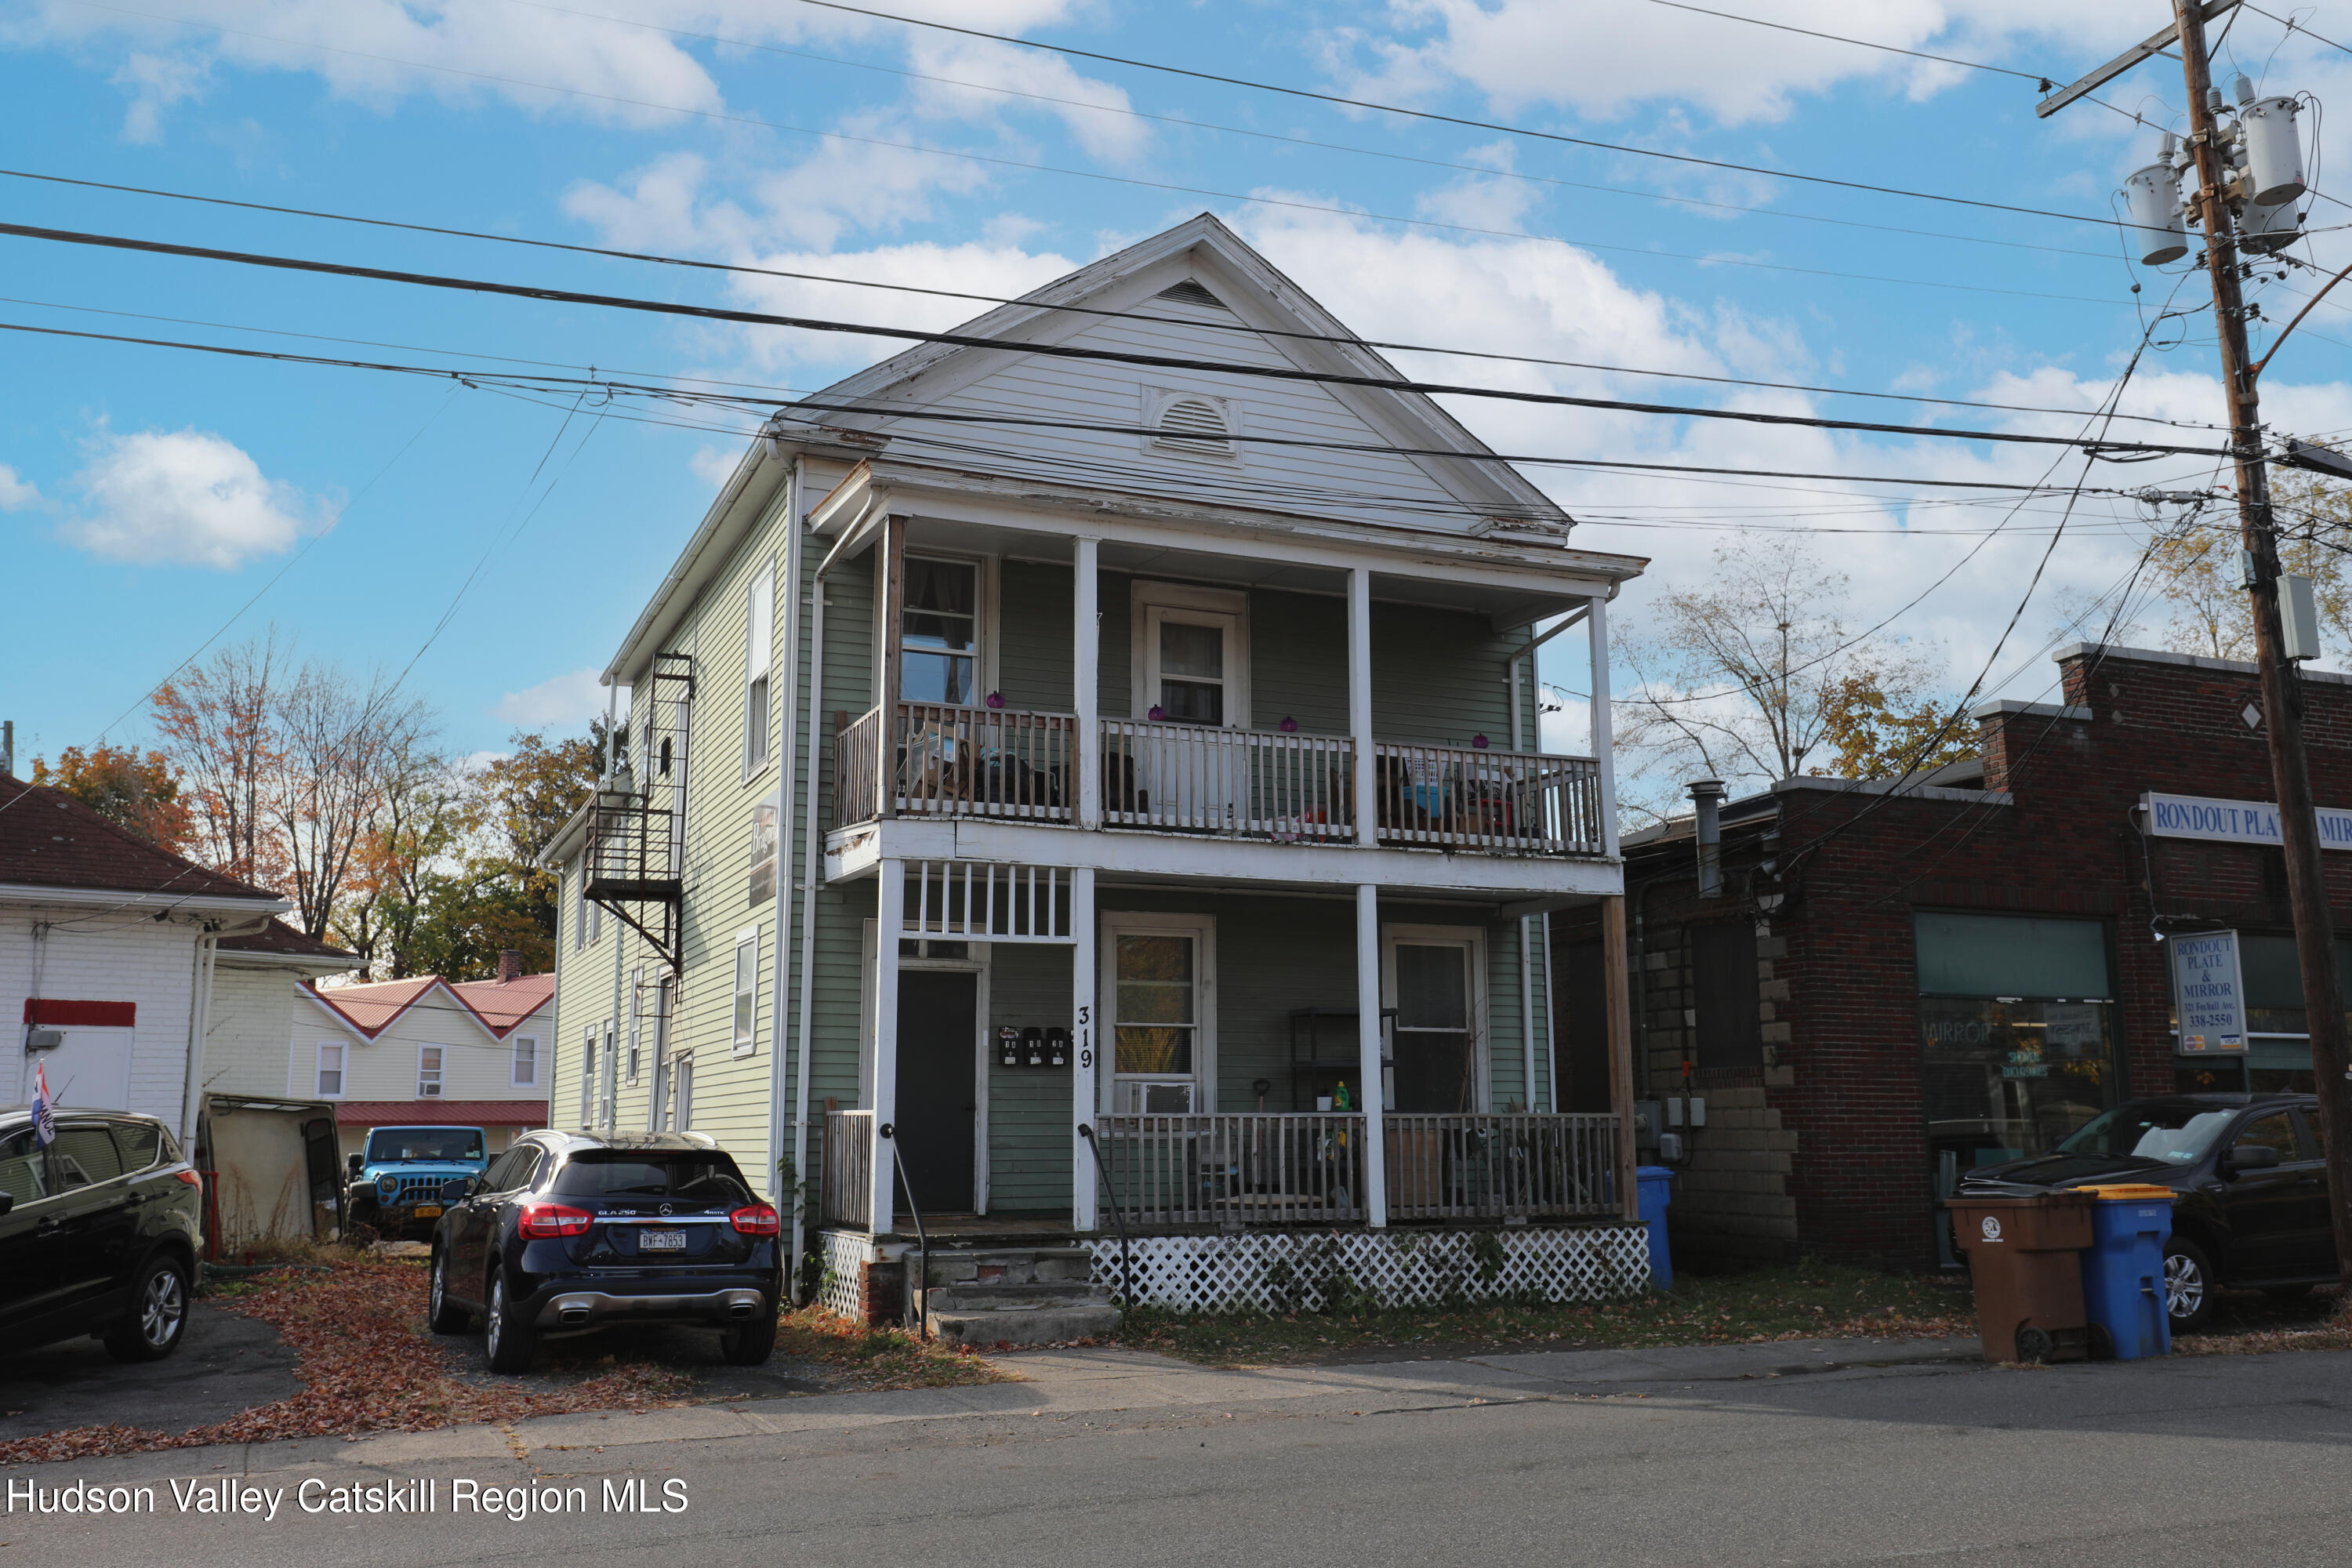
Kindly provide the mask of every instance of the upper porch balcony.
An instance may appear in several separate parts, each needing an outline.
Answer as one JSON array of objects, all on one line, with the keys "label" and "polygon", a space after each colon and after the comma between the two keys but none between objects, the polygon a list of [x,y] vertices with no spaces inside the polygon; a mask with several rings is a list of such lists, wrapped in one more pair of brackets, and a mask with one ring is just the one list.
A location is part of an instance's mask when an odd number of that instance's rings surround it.
[{"label": "upper porch balcony", "polygon": [[[1357,842],[1360,745],[1351,737],[1112,717],[1096,721],[1103,825],[1108,828],[1196,834],[1279,843]],[[1076,821],[1079,715],[902,700],[841,724],[835,736],[835,829],[893,816],[983,818],[1066,825]],[[1600,769],[1591,758],[1507,750],[1375,742],[1369,748],[1373,840],[1379,844],[1514,855],[1600,857],[1607,855]]]}]

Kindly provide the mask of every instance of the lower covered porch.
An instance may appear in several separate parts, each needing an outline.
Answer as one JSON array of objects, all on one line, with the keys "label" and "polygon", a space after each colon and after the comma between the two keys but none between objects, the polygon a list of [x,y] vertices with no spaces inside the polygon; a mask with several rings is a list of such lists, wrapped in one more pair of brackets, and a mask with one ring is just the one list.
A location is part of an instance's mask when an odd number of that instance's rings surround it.
[{"label": "lower covered porch", "polygon": [[835,1095],[813,1119],[806,1205],[835,1296],[909,1247],[937,1255],[1077,1247],[1097,1261],[1100,1283],[1170,1307],[1318,1305],[1332,1289],[1361,1289],[1395,1302],[1493,1293],[1573,1298],[1639,1289],[1649,1276],[1609,1064],[1565,1060],[1554,1043],[1543,914],[1398,889],[1213,889],[1076,870],[1036,874],[884,861],[877,909],[906,910],[886,949],[877,919],[863,920],[856,1097]]}]

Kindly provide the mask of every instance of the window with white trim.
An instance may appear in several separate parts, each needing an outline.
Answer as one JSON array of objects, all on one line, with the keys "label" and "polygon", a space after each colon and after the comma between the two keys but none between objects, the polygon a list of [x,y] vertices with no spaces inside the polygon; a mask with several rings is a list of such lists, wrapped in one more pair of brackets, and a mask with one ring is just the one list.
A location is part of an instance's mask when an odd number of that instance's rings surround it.
[{"label": "window with white trim", "polygon": [[978,562],[909,556],[906,556],[900,634],[901,700],[925,703],[970,705],[977,700],[982,571]]},{"label": "window with white trim", "polygon": [[343,1097],[345,1091],[345,1046],[341,1043],[321,1042],[318,1045],[315,1080],[316,1098],[328,1099]]},{"label": "window with white trim", "polygon": [[419,1050],[416,1097],[422,1099],[442,1097],[444,1089],[444,1071],[445,1047],[438,1045],[421,1045]]},{"label": "window with white trim", "polygon": [[772,801],[754,805],[751,817],[751,866],[747,889],[748,902],[755,907],[775,900],[780,841],[778,805]]},{"label": "window with white trim", "polygon": [[643,966],[639,966],[633,971],[626,1040],[625,1081],[634,1087],[638,1081],[641,1069],[643,1012],[645,981]]},{"label": "window with white trim", "polygon": [[592,1025],[583,1034],[583,1058],[579,1116],[580,1124],[584,1128],[591,1126],[593,1089],[597,1072],[596,1028]]},{"label": "window with white trim", "polygon": [[761,931],[756,928],[739,937],[734,951],[732,1025],[732,1047],[739,1054],[753,1048],[756,1035],[759,958],[761,946]]},{"label": "window with white trim", "polygon": [[769,760],[772,721],[771,679],[772,658],[775,570],[772,562],[756,573],[748,591],[744,770],[746,777],[764,767]]},{"label": "window with white trim", "polygon": [[519,1035],[511,1037],[511,1086],[516,1087],[533,1087],[537,1086],[538,1044],[537,1037]]},{"label": "window with white trim", "polygon": [[1213,1081],[1213,925],[1203,919],[1129,915],[1105,917],[1102,990],[1109,1028],[1113,1073],[1112,1109],[1119,1112],[1181,1113],[1209,1110],[1208,1084]]},{"label": "window with white trim", "polygon": [[1475,927],[1391,926],[1383,928],[1383,1006],[1396,1009],[1389,1051],[1393,1063],[1386,1104],[1399,1113],[1459,1113],[1485,1110],[1487,1094],[1487,1057],[1484,933]]}]

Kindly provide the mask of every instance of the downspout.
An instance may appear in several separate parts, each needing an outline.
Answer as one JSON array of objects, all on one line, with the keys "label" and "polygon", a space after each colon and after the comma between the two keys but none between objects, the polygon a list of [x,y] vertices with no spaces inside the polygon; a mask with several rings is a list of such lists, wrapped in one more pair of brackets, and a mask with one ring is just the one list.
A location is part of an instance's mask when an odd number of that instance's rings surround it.
[{"label": "downspout", "polygon": [[[782,1173],[786,1068],[784,1014],[793,973],[789,954],[792,878],[780,874],[773,900],[774,972],[771,1021],[771,1100],[768,1171],[773,1195],[780,1208],[786,1198]],[[798,691],[800,616],[797,460],[783,480],[786,536],[783,563],[785,606],[783,636],[783,679],[771,688],[787,694]],[[791,776],[797,746],[798,710],[788,696],[775,704],[782,731],[778,752],[779,849],[789,840],[792,805]],[[792,1165],[795,1184],[803,1179],[797,1157]]]},{"label": "downspout", "polygon": [[[805,1246],[806,1222],[805,1202],[813,1023],[814,967],[815,953],[814,912],[821,861],[819,817],[821,765],[820,726],[824,664],[824,582],[822,565],[810,580],[810,648],[807,708],[808,747],[803,788],[806,805],[801,908],[802,951],[793,1132],[793,1161],[803,1179],[793,1209],[792,1268],[797,1268]],[[803,521],[796,514],[791,521],[796,536]],[[795,492],[801,463],[795,461]],[[801,589],[794,584],[795,602]]]},{"label": "downspout", "polygon": [[205,1032],[207,1028],[214,960],[216,954],[217,937],[209,927],[200,927],[192,960],[192,989],[183,1110],[178,1135],[184,1146],[193,1153],[203,1079],[202,1069]]},{"label": "downspout", "polygon": [[[1517,921],[1519,992],[1522,1035],[1523,1106],[1529,1113],[1536,1110],[1536,1054],[1532,979],[1531,931],[1532,918],[1522,914]],[[1534,687],[1537,653],[1540,642],[1531,623],[1528,645],[1509,660],[1509,686],[1511,748],[1516,754],[1528,749],[1523,713],[1521,663],[1528,665],[1527,685]]]}]

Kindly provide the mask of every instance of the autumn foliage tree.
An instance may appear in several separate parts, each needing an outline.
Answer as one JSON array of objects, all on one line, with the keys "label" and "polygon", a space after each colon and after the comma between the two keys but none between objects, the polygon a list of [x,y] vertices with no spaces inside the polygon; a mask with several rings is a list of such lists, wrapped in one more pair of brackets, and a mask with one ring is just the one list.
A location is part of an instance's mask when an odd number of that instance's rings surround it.
[{"label": "autumn foliage tree", "polygon": [[60,789],[119,826],[171,853],[184,853],[188,849],[194,827],[189,805],[181,797],[180,781],[168,758],[160,751],[112,746],[101,742],[86,750],[69,745],[61,752],[54,767],[37,756],[33,763],[31,783]]}]

